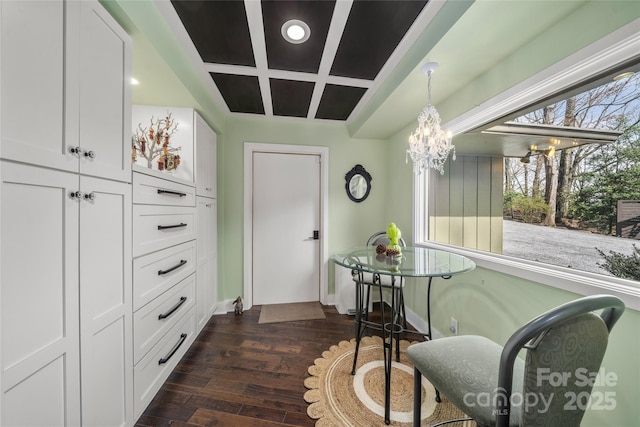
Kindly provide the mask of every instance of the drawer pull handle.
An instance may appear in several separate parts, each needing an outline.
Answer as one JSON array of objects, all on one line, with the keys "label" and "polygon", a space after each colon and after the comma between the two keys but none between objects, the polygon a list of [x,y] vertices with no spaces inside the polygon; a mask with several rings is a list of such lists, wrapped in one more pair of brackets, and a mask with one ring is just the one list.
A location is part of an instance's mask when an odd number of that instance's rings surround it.
[{"label": "drawer pull handle", "polygon": [[185,223],[181,223],[176,225],[171,225],[167,226],[159,225],[157,227],[158,230],[172,229],[175,228],[185,227],[188,225]]},{"label": "drawer pull handle", "polygon": [[176,195],[180,197],[184,197],[188,194],[185,193],[167,190],[161,189],[157,189],[157,194],[165,194]]},{"label": "drawer pull handle", "polygon": [[180,262],[176,265],[166,270],[160,270],[158,271],[158,275],[163,275],[171,272],[183,266],[187,263],[187,260],[180,260]]},{"label": "drawer pull handle", "polygon": [[179,302],[171,308],[168,312],[160,314],[157,319],[161,320],[167,318],[173,314],[187,299],[187,297],[182,296],[184,297],[181,297]]},{"label": "drawer pull handle", "polygon": [[187,337],[187,333],[182,333],[178,342],[172,349],[169,354],[165,357],[160,359],[158,363],[161,365],[169,361],[171,358],[184,342],[185,341]]}]

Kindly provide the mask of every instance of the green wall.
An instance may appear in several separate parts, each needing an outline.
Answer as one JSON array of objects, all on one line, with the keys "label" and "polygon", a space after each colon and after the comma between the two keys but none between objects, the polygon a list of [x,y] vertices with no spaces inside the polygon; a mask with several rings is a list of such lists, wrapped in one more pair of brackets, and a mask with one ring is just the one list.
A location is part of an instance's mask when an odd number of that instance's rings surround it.
[{"label": "green wall", "polygon": [[[243,292],[243,238],[244,142],[278,144],[320,146],[329,148],[329,179],[328,222],[329,238],[328,247],[330,253],[357,244],[363,244],[373,231],[386,229],[388,220],[384,215],[388,190],[387,145],[385,141],[356,139],[350,138],[343,124],[274,118],[269,119],[241,117],[227,119],[226,132],[218,140],[218,189],[224,188],[224,196],[220,203],[219,218],[219,267],[220,271],[219,296],[221,300],[232,298]],[[345,189],[345,174],[356,164],[361,164],[373,177],[370,196],[362,203],[354,203],[347,197]],[[329,262],[329,292],[334,293],[333,265]]]}]

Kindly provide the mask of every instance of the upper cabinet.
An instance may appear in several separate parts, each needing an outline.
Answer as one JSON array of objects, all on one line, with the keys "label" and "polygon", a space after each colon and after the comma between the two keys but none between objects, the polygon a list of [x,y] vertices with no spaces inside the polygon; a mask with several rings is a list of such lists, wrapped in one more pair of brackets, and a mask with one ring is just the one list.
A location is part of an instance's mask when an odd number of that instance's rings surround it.
[{"label": "upper cabinet", "polygon": [[2,95],[0,110],[0,158],[127,182],[131,180],[131,167],[128,154],[130,136],[130,72],[131,58],[129,37],[97,2],[29,1],[2,1],[0,5],[0,91]]},{"label": "upper cabinet", "polygon": [[129,160],[131,127],[131,94],[131,57],[130,38],[113,20],[109,14],[101,7],[92,7],[93,3],[82,1],[81,8],[79,47],[80,55],[79,94],[79,119],[80,173],[131,182],[131,164]]},{"label": "upper cabinet", "polygon": [[195,119],[195,128],[196,136],[195,140],[196,148],[196,194],[203,197],[216,198],[216,151],[217,137],[214,131],[210,129],[206,122],[196,112]]}]

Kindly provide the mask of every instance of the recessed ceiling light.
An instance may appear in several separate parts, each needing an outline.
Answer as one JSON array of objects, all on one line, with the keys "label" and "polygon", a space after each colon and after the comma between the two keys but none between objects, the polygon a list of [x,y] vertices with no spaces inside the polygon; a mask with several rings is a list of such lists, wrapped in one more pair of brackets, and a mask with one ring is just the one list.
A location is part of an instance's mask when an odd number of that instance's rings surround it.
[{"label": "recessed ceiling light", "polygon": [[139,83],[139,81],[133,77],[131,77],[131,84],[134,85],[138,85]]},{"label": "recessed ceiling light", "polygon": [[305,42],[309,39],[311,31],[308,25],[304,21],[293,19],[295,20],[290,20],[284,23],[281,28],[281,33],[284,39],[293,44],[300,44]]}]

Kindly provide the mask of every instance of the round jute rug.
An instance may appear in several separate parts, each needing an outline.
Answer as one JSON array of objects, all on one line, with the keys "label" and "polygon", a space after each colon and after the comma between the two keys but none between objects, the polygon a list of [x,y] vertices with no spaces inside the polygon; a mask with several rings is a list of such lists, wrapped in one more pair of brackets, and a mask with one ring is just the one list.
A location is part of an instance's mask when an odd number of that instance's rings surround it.
[{"label": "round jute rug", "polygon": [[[303,383],[308,390],[303,397],[308,404],[307,413],[312,419],[316,419],[316,427],[363,427],[384,426],[384,372],[382,338],[376,337],[362,337],[359,351],[356,375],[351,375],[356,340],[344,341],[332,346],[307,369],[310,375]],[[391,426],[411,427],[413,416],[413,366],[406,356],[406,348],[412,343],[401,339],[400,344],[401,357],[399,363],[395,361],[395,349],[391,378]],[[439,421],[460,418],[466,416],[443,397],[441,403],[435,402],[435,389],[423,376],[422,383],[421,425],[428,426]],[[472,421],[464,426],[476,426]]]}]

